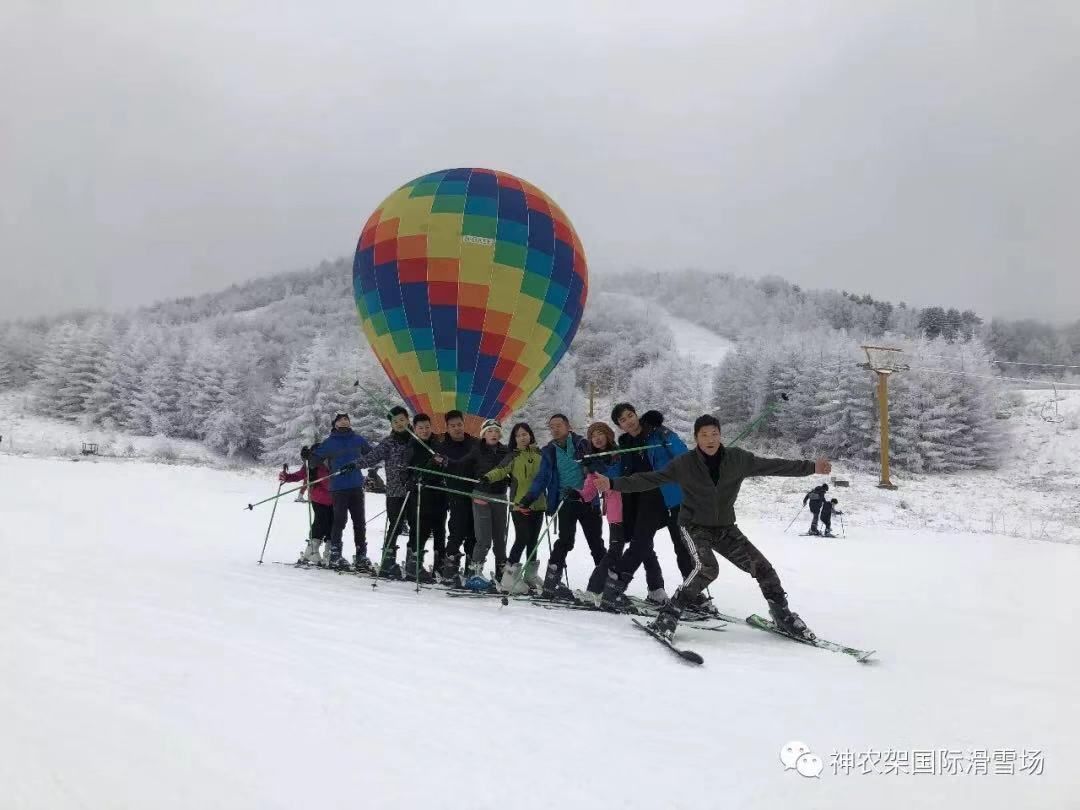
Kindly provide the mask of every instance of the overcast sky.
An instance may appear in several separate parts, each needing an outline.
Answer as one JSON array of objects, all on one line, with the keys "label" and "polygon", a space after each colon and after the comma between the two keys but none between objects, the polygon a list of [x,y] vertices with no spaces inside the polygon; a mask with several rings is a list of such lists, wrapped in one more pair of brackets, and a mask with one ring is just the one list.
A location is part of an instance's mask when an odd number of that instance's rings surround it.
[{"label": "overcast sky", "polygon": [[814,2],[560,2],[303,2],[2,0],[0,15],[0,318],[47,313],[78,306],[117,308],[221,288],[231,283],[352,254],[362,223],[386,194],[415,175],[456,165],[508,169],[539,185],[560,203],[578,228],[592,269],[711,267],[754,277],[775,273],[808,287],[840,287],[919,305],[941,303],[1003,316],[1080,317],[1080,2],[973,0]]}]

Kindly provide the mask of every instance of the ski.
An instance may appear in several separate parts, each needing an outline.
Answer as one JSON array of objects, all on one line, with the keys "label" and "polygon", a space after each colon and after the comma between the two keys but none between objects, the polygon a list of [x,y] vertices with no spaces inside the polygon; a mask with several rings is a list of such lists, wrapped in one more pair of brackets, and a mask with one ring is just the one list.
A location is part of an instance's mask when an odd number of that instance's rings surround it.
[{"label": "ski", "polygon": [[861,663],[867,663],[876,651],[872,650],[867,651],[861,650],[818,638],[812,641],[789,633],[781,629],[772,621],[755,614],[746,618],[746,623],[753,627],[782,636],[799,643],[849,655]]},{"label": "ski", "polygon": [[649,626],[639,621],[635,618],[630,619],[634,625],[657,641],[662,644],[675,654],[688,663],[696,665],[700,665],[704,663],[704,659],[696,652],[683,648],[678,647],[669,639],[651,629]]},{"label": "ski", "polygon": [[[658,612],[633,614],[609,611],[599,607],[592,607],[588,605],[569,603],[556,603],[534,602],[537,606],[551,610],[577,610],[619,616],[628,616],[640,618],[655,618]],[[684,628],[717,632],[725,630],[729,623],[712,617],[682,619],[678,627]]]}]

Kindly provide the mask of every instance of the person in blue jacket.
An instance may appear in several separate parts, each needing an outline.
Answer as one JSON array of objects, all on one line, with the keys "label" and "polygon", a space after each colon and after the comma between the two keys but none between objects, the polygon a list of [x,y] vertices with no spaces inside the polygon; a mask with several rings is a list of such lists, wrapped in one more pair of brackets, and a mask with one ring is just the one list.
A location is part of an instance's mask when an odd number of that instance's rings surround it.
[{"label": "person in blue jacket", "polygon": [[371,569],[367,555],[366,528],[364,492],[364,475],[356,463],[361,456],[371,452],[371,447],[367,440],[352,430],[350,416],[345,413],[336,413],[331,423],[332,429],[326,439],[311,448],[309,463],[315,464],[325,462],[334,476],[329,479],[333,507],[333,521],[330,536],[330,566],[341,568],[348,566],[348,562],[342,553],[342,536],[347,519],[351,516],[353,527],[355,548],[354,567],[361,571]]},{"label": "person in blue jacket", "polygon": [[[667,527],[672,519],[672,510],[677,510],[682,501],[681,488],[676,484],[667,484],[657,489],[631,495],[623,498],[623,515],[628,537],[628,545],[621,558],[609,571],[602,598],[602,607],[615,610],[633,577],[648,555],[654,552],[654,535],[659,529]],[[676,457],[688,451],[681,437],[662,425],[663,417],[657,412],[648,412],[650,419],[643,424],[632,404],[623,401],[613,407],[611,419],[623,432],[619,439],[620,449],[627,451],[617,456],[610,473],[618,477],[662,469]]]},{"label": "person in blue jacket", "polygon": [[588,543],[594,564],[599,564],[606,554],[603,535],[599,496],[588,502],[581,501],[578,491],[584,486],[585,474],[581,462],[584,456],[590,453],[589,444],[585,438],[573,432],[567,416],[558,412],[550,417],[547,425],[552,440],[542,449],[540,466],[531,486],[521,501],[521,506],[527,510],[542,493],[546,495],[547,515],[558,515],[558,538],[553,547],[545,574],[543,592],[545,598],[573,599],[573,593],[561,583],[567,555],[574,547],[577,527],[580,525]]}]

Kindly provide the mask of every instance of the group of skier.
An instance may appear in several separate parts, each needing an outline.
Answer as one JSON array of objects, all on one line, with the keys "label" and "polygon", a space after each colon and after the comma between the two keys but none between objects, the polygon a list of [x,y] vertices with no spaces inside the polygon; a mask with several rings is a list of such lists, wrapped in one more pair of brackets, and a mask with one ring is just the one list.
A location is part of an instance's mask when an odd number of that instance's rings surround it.
[{"label": "group of skier", "polygon": [[[330,435],[301,454],[305,467],[298,473],[281,472],[280,481],[306,481],[313,514],[311,533],[300,562],[348,568],[342,541],[346,521],[352,519],[355,554],[351,568],[384,577],[435,581],[468,590],[537,595],[615,611],[627,609],[626,590],[639,568],[644,567],[649,601],[659,610],[651,629],[670,639],[684,610],[699,615],[713,610],[705,590],[719,573],[718,554],[756,579],[777,626],[793,635],[815,638],[798,614],[791,611],[775,568],[737,527],[734,506],[743,479],[754,476],[804,476],[830,473],[830,462],[761,458],[739,448],[723,446],[719,420],[708,414],[695,420],[693,449],[665,425],[658,410],[639,415],[632,404],[624,402],[613,407],[611,419],[621,432],[617,440],[611,425],[596,421],[580,436],[563,413],[552,414],[545,425],[551,438],[542,448],[529,424],[514,424],[506,437],[501,423],[487,419],[476,438],[466,434],[463,413],[452,410],[445,415],[446,433],[434,436],[430,416],[391,409],[389,434],[374,446],[353,431],[348,414],[334,414]],[[377,563],[368,558],[363,471],[385,466],[387,526]],[[583,591],[572,592],[564,583],[567,554],[574,548],[579,526],[595,565]],[[654,537],[662,528],[670,534],[683,582],[669,598],[654,546]],[[822,508],[827,484],[808,492],[815,526],[820,513],[828,531],[830,511]],[[397,562],[397,539],[402,532],[409,536],[403,569]],[[539,568],[542,537],[555,538],[543,570]],[[435,553],[431,571],[422,565],[429,536]],[[484,567],[490,552],[494,552],[495,579],[485,578]],[[514,525],[514,543],[507,552],[508,514]],[[605,517],[609,526],[607,545],[602,534]]]}]

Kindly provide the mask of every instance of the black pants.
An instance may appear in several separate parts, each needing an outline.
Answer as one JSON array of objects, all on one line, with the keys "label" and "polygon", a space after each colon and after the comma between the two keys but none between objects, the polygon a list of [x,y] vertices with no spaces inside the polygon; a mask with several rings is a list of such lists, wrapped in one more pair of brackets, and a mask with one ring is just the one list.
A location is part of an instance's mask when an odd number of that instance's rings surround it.
[{"label": "black pants", "polygon": [[[681,507],[677,506],[669,510],[666,524],[675,552],[677,565],[684,580],[694,568],[694,562],[682,539],[679,523],[679,518]],[[648,567],[645,571],[648,575]]]},{"label": "black pants", "polygon": [[386,496],[386,533],[384,537],[380,566],[385,559],[393,562],[396,558],[397,538],[401,527],[411,527],[409,509],[410,505],[414,508],[415,494],[411,497],[391,496]]},{"label": "black pants", "polygon": [[508,564],[516,564],[520,561],[522,553],[526,552],[527,559],[537,559],[536,552],[543,524],[544,513],[540,511],[530,511],[525,514],[520,513],[515,510],[511,512],[515,533],[515,539],[507,558]]},{"label": "black pants", "polygon": [[347,519],[351,516],[356,552],[358,556],[366,556],[367,550],[364,494],[362,488],[353,488],[332,492],[333,508],[333,522],[330,536],[331,556],[340,556],[342,551],[342,536]]},{"label": "black pants", "polygon": [[588,543],[594,564],[598,564],[605,555],[606,551],[603,540],[602,519],[599,509],[581,501],[567,500],[562,505],[558,513],[558,523],[559,537],[554,546],[549,562],[564,566],[568,553],[574,548],[577,525],[580,525]]},{"label": "black pants", "polygon": [[832,517],[831,512],[828,516],[823,513],[821,515],[821,522],[824,527],[824,531],[827,533],[831,533],[831,519]]},{"label": "black pants", "polygon": [[432,537],[436,559],[441,559],[445,552],[446,536],[446,501],[439,492],[424,490],[420,502],[419,526],[416,519],[415,501],[410,501],[409,507],[413,509],[409,538],[407,546],[408,550],[416,551],[418,543],[422,556],[428,537]]},{"label": "black pants", "polygon": [[696,599],[701,593],[718,576],[719,568],[716,553],[756,579],[763,595],[767,601],[787,605],[786,596],[779,578],[770,562],[735,525],[724,527],[692,525],[682,527],[682,535],[687,548],[694,558],[695,568],[679,589],[680,600],[686,602]]},{"label": "black pants", "polygon": [[[615,569],[624,554],[627,542],[622,524],[612,524],[609,528],[610,535],[608,548],[607,552],[593,571],[588,582],[587,590],[593,593],[602,593],[607,580],[609,570]],[[650,591],[664,588],[664,579],[661,566],[654,551],[645,555],[642,564],[645,570],[647,586]]]},{"label": "black pants", "polygon": [[465,559],[471,559],[475,541],[472,504],[472,498],[452,495],[448,497],[449,507],[449,536],[445,551],[447,555],[459,555],[464,548]]},{"label": "black pants", "polygon": [[[656,560],[654,538],[657,531],[668,524],[668,511],[664,503],[662,493],[658,490],[652,490],[629,497],[623,496],[624,531],[628,531],[627,546],[619,561],[612,568],[619,576],[625,579],[633,576],[637,569],[649,560]],[[663,574],[659,574],[657,588],[663,587]],[[649,583],[652,590],[653,583]]]},{"label": "black pants", "polygon": [[[327,541],[330,539],[334,521],[334,511],[333,506],[311,502],[313,517],[310,532],[310,537],[322,541]],[[339,544],[341,535],[339,533]]]},{"label": "black pants", "polygon": [[811,502],[809,507],[812,513],[812,522],[810,527],[810,531],[814,531],[818,529],[819,516],[821,509],[821,502]]}]

